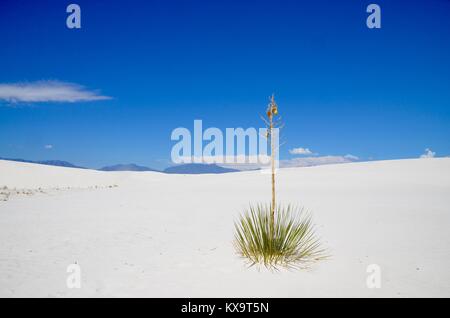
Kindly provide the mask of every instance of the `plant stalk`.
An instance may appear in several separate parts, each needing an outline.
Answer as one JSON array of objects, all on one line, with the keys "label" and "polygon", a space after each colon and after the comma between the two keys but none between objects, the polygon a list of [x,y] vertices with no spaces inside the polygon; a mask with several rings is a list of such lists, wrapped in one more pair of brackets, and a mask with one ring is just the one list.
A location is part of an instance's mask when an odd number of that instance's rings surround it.
[{"label": "plant stalk", "polygon": [[[269,132],[271,139],[270,141],[271,145],[271,173],[272,191],[272,195],[271,214],[271,221],[272,227],[274,227],[275,211],[275,203],[276,205],[275,198],[275,148],[274,144],[273,127],[273,115],[269,117],[270,121],[270,125]],[[274,97],[272,95],[272,106],[274,102]]]}]

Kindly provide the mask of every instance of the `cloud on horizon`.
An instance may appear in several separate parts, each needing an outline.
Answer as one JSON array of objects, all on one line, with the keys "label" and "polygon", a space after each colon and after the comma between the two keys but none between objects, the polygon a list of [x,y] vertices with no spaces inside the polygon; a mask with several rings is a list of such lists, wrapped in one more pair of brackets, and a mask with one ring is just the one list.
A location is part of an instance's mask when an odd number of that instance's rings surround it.
[{"label": "cloud on horizon", "polygon": [[[279,168],[303,167],[307,167],[321,165],[348,163],[360,161],[359,157],[349,154],[343,156],[334,155],[302,157],[283,160],[279,160]],[[220,166],[226,168],[231,168],[243,171],[267,168],[270,168],[270,156],[260,156],[259,158],[256,156],[237,156],[235,157],[230,157],[231,161],[226,160],[219,160],[214,157],[204,157],[202,163],[215,163]]]},{"label": "cloud on horizon", "polygon": [[317,157],[313,157],[295,158],[287,160],[280,160],[280,168],[299,167],[305,167],[321,165],[332,164],[348,163],[352,162],[359,161],[358,157],[349,154],[344,156],[336,156],[330,155]]},{"label": "cloud on horizon", "polygon": [[359,161],[360,158],[351,154],[348,154],[343,157],[345,158],[352,161]]},{"label": "cloud on horizon", "polygon": [[[222,167],[235,169],[243,171],[267,168],[270,168],[270,156],[266,155],[236,155],[234,156],[225,156],[181,157],[180,158],[183,162],[181,164],[191,163],[214,164]],[[279,168],[302,167],[307,167],[320,165],[333,164],[347,163],[359,161],[359,157],[349,154],[343,156],[341,155],[314,156],[293,158],[291,159],[279,160]]]},{"label": "cloud on horizon", "polygon": [[0,101],[5,101],[11,103],[28,103],[51,102],[69,102],[67,103],[107,100],[112,98],[108,96],[101,95],[96,91],[88,90],[83,86],[78,84],[58,81],[35,81],[37,82],[9,83],[0,84]]},{"label": "cloud on horizon", "polygon": [[289,153],[293,155],[317,155],[317,154],[312,152],[309,148],[304,148],[300,147],[298,148],[294,148],[289,150]]},{"label": "cloud on horizon", "polygon": [[419,157],[423,159],[430,158],[434,158],[436,154],[436,152],[433,152],[431,149],[427,148],[426,147],[425,151],[426,152]]}]

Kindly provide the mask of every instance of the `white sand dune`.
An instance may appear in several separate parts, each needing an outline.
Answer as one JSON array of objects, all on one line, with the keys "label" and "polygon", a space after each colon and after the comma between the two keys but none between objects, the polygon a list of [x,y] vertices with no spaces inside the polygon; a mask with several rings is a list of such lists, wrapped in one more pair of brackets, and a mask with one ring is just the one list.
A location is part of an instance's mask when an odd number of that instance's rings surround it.
[{"label": "white sand dune", "polygon": [[[234,218],[251,202],[269,201],[270,197],[270,176],[256,171],[216,175],[168,175],[152,172],[104,172],[0,161],[0,191],[11,193],[0,204],[0,297],[33,296],[75,297],[84,296],[205,297],[339,297],[343,296],[384,297],[450,296],[450,158],[370,162],[283,169],[278,174],[278,196],[280,201],[301,204],[312,211],[318,232],[332,256],[330,260],[319,262],[311,270],[270,272],[246,267],[244,262],[236,256],[232,247]],[[77,262],[81,266],[81,289],[70,289],[66,287],[67,265]],[[372,263],[381,267],[381,289],[369,289],[366,284],[367,268]]]}]

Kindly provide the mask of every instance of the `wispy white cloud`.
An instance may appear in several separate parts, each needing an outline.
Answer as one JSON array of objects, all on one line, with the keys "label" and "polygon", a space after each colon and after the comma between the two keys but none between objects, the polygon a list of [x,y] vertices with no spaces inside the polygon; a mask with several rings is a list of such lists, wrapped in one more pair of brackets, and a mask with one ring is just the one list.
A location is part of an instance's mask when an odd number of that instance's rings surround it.
[{"label": "wispy white cloud", "polygon": [[298,148],[294,148],[289,150],[290,154],[297,155],[316,155],[316,154],[312,152],[309,148],[304,148],[300,147]]},{"label": "wispy white cloud", "polygon": [[53,149],[53,145],[49,144],[48,144],[43,147],[48,150],[49,150]]},{"label": "wispy white cloud", "polygon": [[0,84],[0,100],[12,103],[27,103],[50,102],[67,102],[71,103],[76,102],[82,102],[104,100],[111,99],[111,97],[99,94],[98,91],[89,90],[79,84],[56,81],[38,81],[36,82],[10,83]]},{"label": "wispy white cloud", "polygon": [[431,150],[432,149],[426,148],[425,151],[426,152],[419,157],[422,158],[434,158],[436,154],[436,153]]}]

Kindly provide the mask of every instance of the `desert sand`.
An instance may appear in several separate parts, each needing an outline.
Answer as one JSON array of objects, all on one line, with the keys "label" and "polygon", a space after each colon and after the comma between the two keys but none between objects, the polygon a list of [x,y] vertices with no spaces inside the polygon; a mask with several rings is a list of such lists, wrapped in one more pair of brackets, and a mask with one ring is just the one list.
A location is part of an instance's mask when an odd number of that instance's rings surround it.
[{"label": "desert sand", "polygon": [[[0,297],[129,297],[376,297],[450,297],[450,158],[362,162],[302,168],[280,168],[278,175],[278,198],[281,202],[298,204],[312,211],[318,234],[331,257],[308,269],[272,272],[263,268],[249,267],[235,253],[232,245],[234,229],[233,222],[249,203],[270,201],[270,176],[257,171],[212,175],[170,175],[154,172],[105,172],[0,161]],[[68,265],[78,263],[81,269],[81,288],[69,289],[66,284]],[[369,264],[377,264],[381,270],[381,288],[367,288],[366,280],[369,275],[366,271]]]}]

